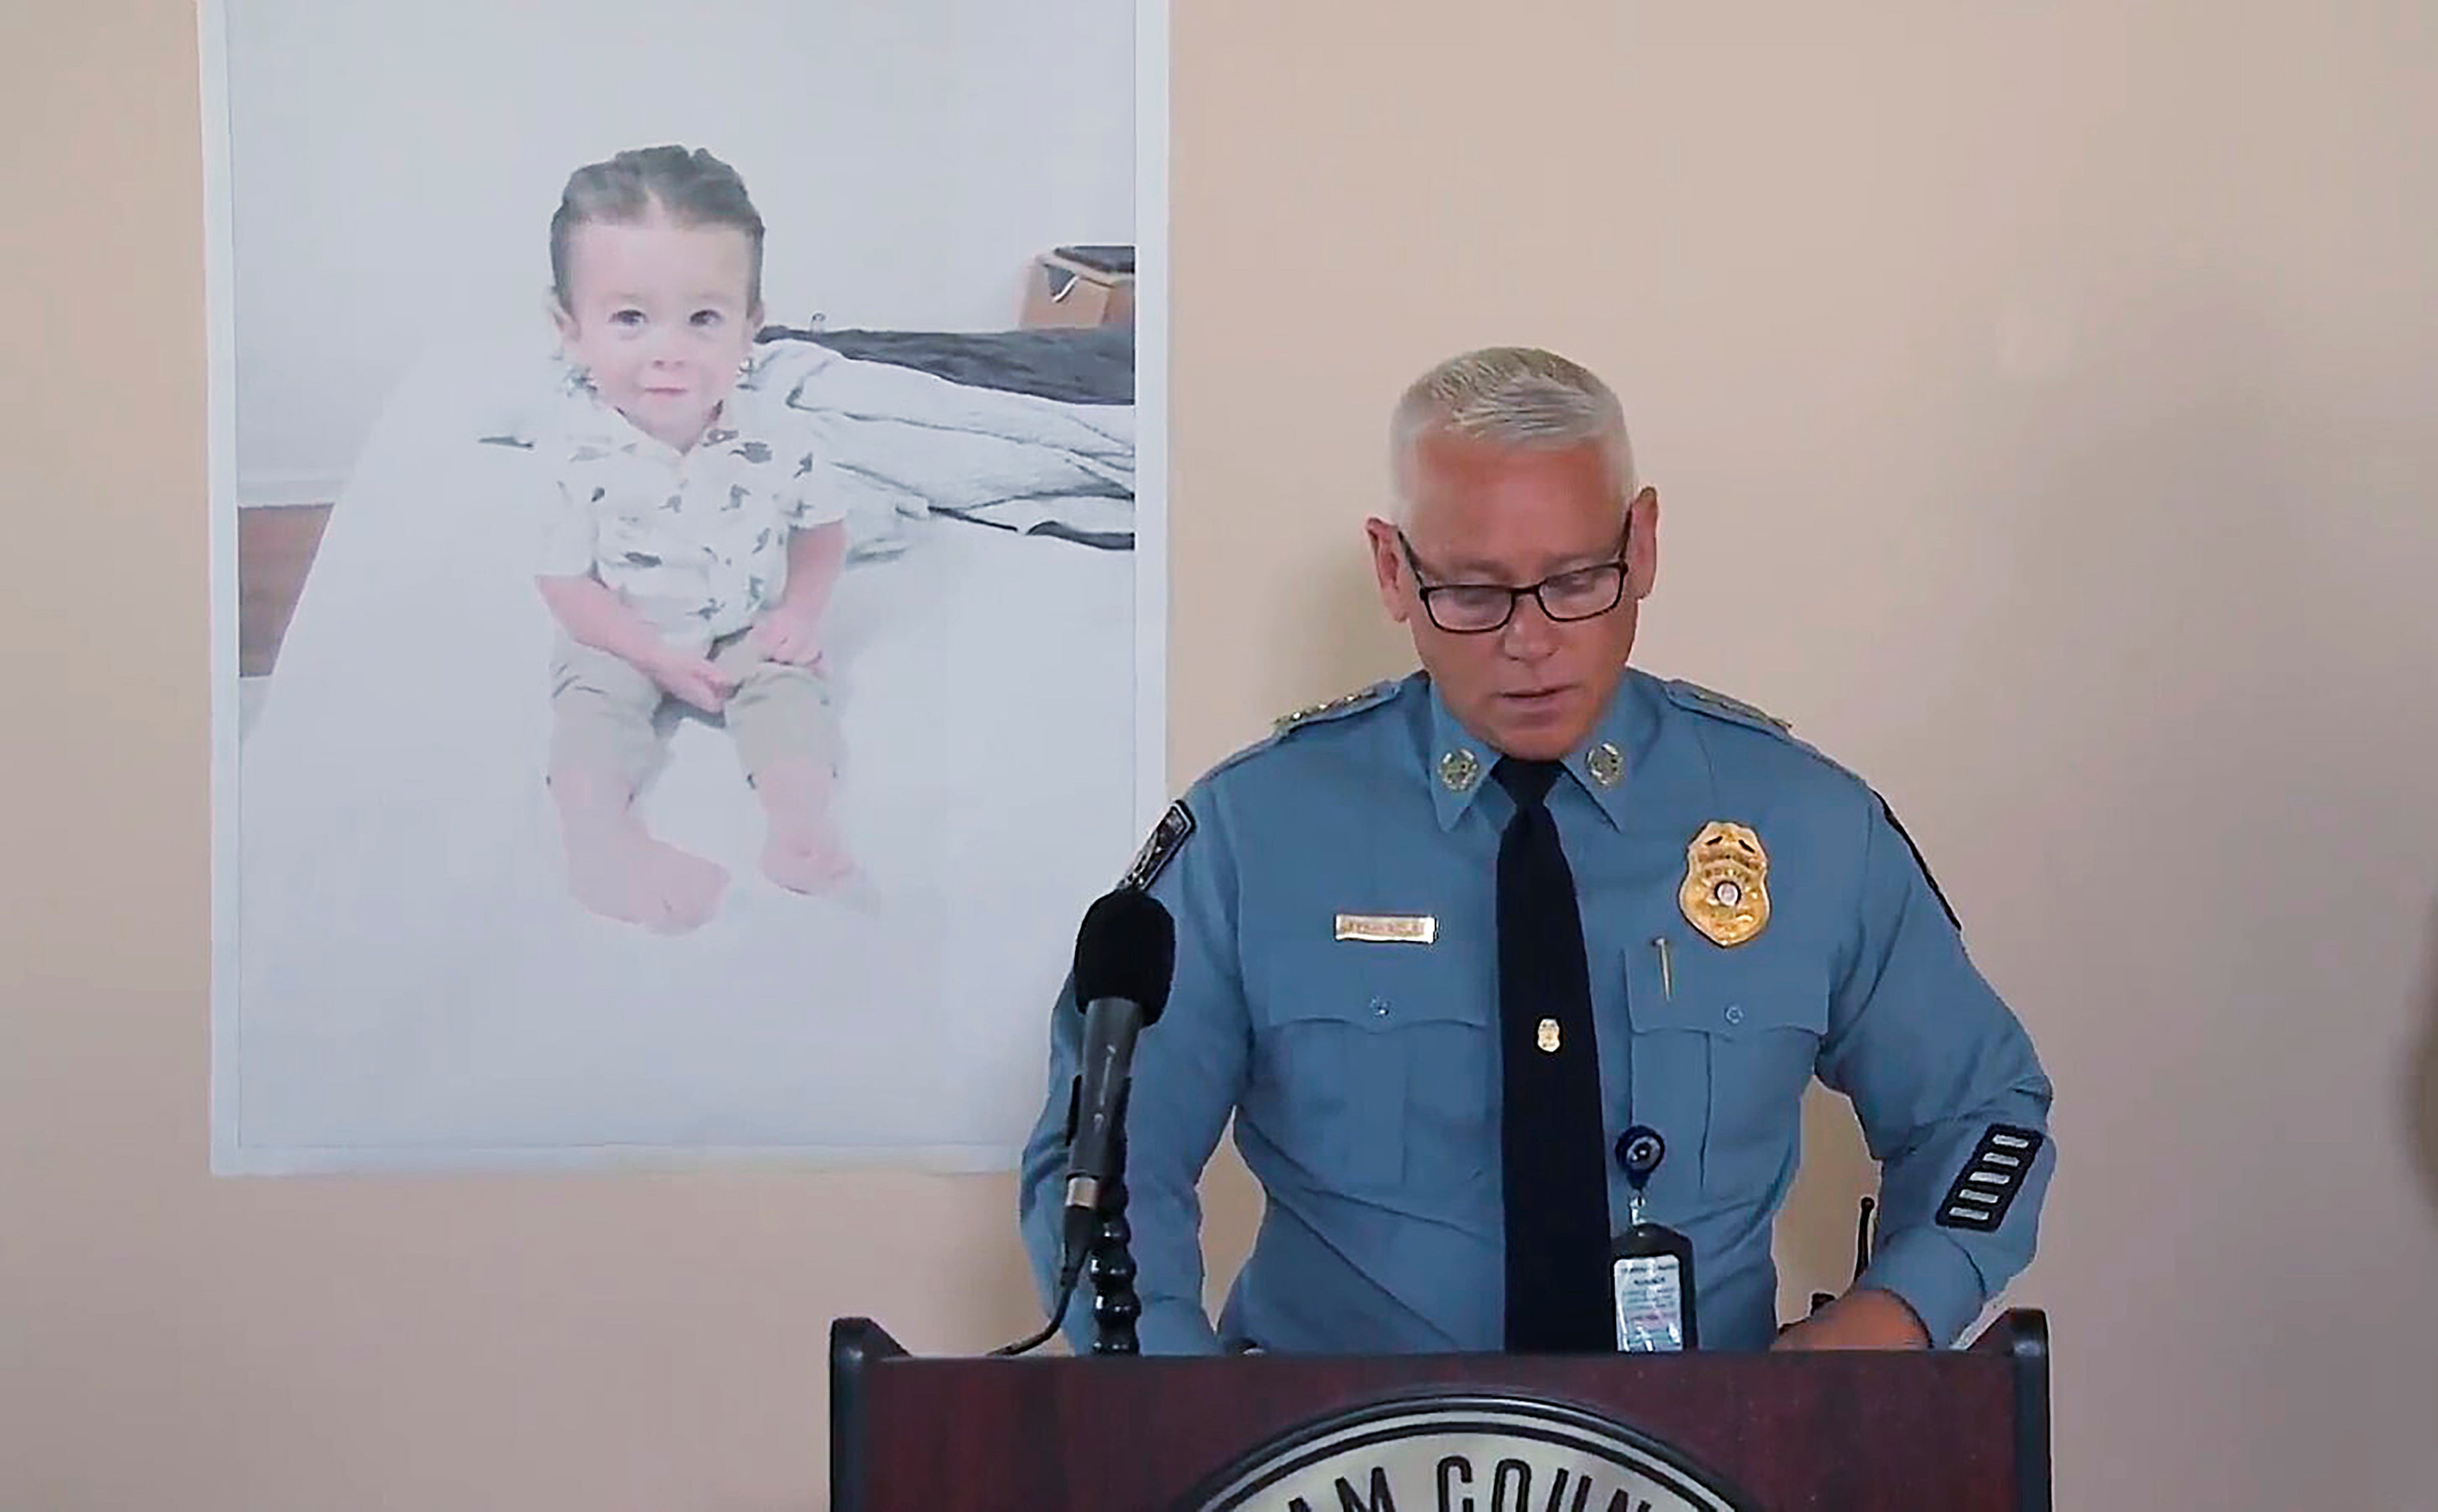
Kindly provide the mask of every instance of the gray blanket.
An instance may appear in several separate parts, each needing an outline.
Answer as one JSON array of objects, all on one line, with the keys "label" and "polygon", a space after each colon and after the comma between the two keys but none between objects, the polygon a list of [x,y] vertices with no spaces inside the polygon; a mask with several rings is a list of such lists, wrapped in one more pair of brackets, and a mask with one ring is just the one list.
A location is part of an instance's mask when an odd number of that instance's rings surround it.
[{"label": "gray blanket", "polygon": [[942,332],[766,327],[758,334],[761,342],[807,341],[848,357],[913,368],[960,383],[1075,403],[1123,405],[1135,402],[1135,339],[1131,325],[1025,329],[983,332]]}]

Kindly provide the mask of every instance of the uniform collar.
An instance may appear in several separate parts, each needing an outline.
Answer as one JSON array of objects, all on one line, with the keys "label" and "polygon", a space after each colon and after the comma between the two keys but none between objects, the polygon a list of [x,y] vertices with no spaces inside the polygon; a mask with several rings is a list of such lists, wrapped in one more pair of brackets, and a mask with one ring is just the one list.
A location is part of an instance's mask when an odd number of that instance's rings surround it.
[{"label": "uniform collar", "polygon": [[[1615,826],[1622,826],[1637,769],[1655,743],[1659,726],[1658,695],[1649,678],[1631,669],[1624,672],[1602,717],[1564,761],[1566,775]],[[1500,754],[1463,726],[1448,708],[1435,680],[1428,687],[1424,762],[1438,820],[1443,832],[1454,827],[1482,791],[1492,785],[1492,769]]]}]

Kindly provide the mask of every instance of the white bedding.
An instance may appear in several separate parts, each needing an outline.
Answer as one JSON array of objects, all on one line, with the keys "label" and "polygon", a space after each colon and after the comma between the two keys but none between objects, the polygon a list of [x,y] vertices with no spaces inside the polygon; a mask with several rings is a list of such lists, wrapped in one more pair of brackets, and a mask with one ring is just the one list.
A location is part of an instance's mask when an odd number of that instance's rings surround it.
[{"label": "white bedding", "polygon": [[[733,879],[721,916],[695,935],[667,939],[592,917],[568,896],[541,769],[550,623],[530,581],[527,452],[475,440],[497,430],[496,401],[468,386],[463,353],[424,362],[385,412],[332,516],[238,765],[238,995],[219,1014],[216,1149],[231,1169],[573,1162],[615,1152],[744,1152],[967,1169],[1003,1165],[1038,1105],[1044,1022],[1085,905],[1117,877],[1137,841],[1133,555],[901,511],[894,554],[860,556],[839,583],[829,643],[847,750],[841,818],[869,879],[857,899],[817,901],[780,891],[755,870],[760,818],[722,730],[683,723],[646,809],[656,834],[729,866]],[[1079,425],[1131,428],[1131,413],[1075,407]]]}]

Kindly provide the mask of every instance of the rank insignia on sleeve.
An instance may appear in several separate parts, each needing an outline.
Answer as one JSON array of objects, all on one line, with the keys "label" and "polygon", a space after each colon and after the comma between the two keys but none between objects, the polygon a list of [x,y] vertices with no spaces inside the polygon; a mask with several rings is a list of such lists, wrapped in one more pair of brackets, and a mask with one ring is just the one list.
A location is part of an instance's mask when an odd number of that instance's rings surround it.
[{"label": "rank insignia on sleeve", "polygon": [[1170,805],[1137,853],[1121,882],[1120,887],[1146,890],[1179,851],[1195,827],[1195,821],[1183,800],[1178,799]]},{"label": "rank insignia on sleeve", "polygon": [[1984,1232],[1996,1231],[2022,1187],[2046,1137],[2038,1130],[2004,1124],[1991,1124],[1985,1132],[1970,1158],[1942,1200],[1934,1222],[1940,1226]]},{"label": "rank insignia on sleeve", "polygon": [[1748,826],[1716,819],[1705,825],[1687,848],[1687,868],[1679,895],[1680,908],[1689,923],[1721,947],[1735,947],[1758,936],[1767,923],[1772,908],[1767,888],[1768,858],[1758,835]]}]

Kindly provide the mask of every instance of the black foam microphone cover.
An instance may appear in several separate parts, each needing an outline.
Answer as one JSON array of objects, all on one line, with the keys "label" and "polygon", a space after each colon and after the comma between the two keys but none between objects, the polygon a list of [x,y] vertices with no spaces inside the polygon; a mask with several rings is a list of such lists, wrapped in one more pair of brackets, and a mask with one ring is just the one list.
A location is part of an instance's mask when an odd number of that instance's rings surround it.
[{"label": "black foam microphone cover", "polygon": [[1175,957],[1175,924],[1168,908],[1148,893],[1134,888],[1121,888],[1096,900],[1087,910],[1078,933],[1073,968],[1075,996],[1079,1009],[1107,998],[1124,999],[1140,1006],[1142,1028],[1155,1023],[1162,1012],[1173,983]]}]

